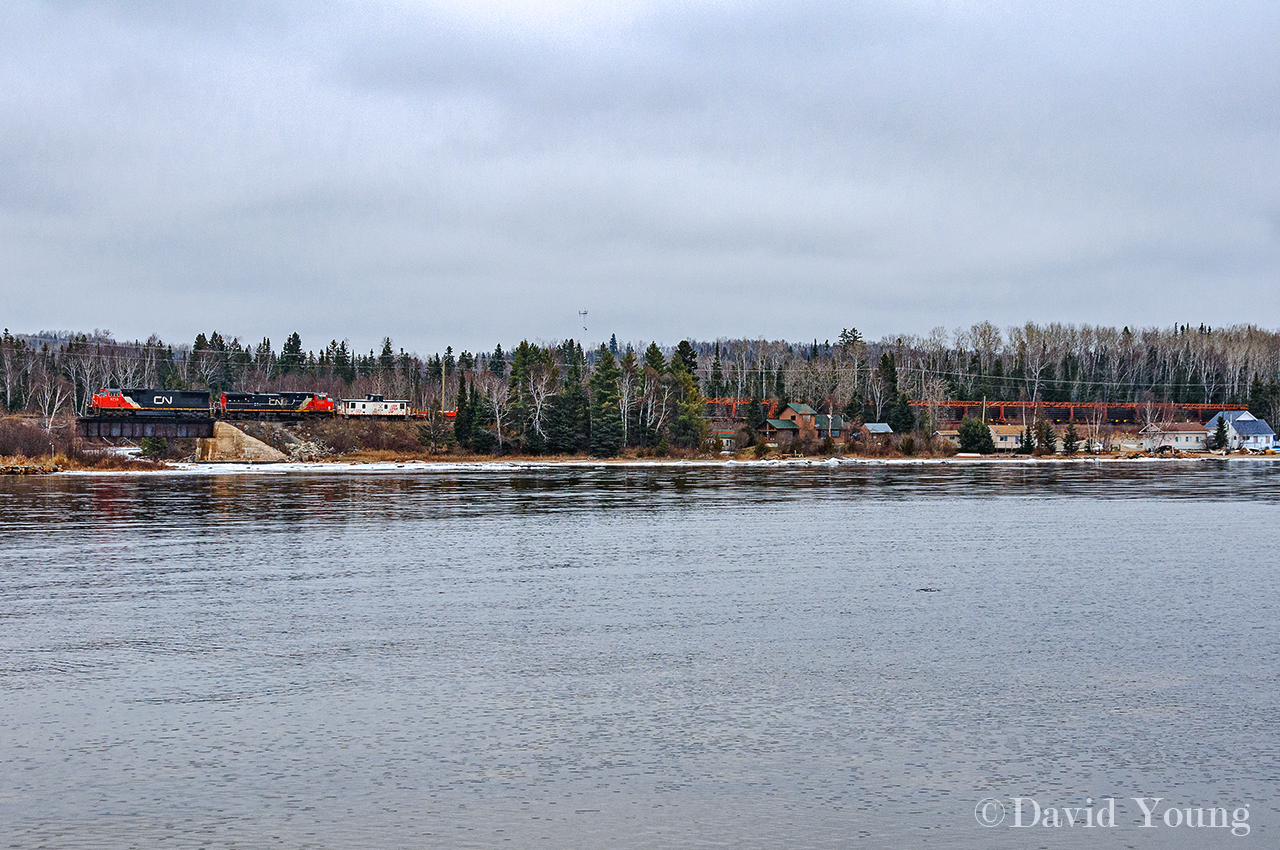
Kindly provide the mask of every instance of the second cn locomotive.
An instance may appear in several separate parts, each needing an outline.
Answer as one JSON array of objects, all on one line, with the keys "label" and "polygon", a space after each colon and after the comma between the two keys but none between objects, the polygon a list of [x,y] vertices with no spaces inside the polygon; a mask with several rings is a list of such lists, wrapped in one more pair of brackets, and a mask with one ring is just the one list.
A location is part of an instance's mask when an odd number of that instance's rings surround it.
[{"label": "second cn locomotive", "polygon": [[227,419],[246,418],[258,419],[265,418],[292,419],[331,415],[335,412],[335,403],[326,393],[297,392],[265,393],[223,392],[219,399],[219,414]]}]

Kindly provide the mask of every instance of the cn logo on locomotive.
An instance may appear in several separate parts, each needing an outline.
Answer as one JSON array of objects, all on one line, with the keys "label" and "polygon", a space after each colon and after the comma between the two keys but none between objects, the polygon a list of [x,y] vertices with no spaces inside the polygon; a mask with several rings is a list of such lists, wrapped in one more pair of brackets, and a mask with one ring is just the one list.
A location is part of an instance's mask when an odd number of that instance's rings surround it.
[{"label": "cn logo on locomotive", "polygon": [[173,396],[162,396],[158,395],[154,397],[153,402],[156,405],[163,405],[167,404],[172,405],[173,401]]}]

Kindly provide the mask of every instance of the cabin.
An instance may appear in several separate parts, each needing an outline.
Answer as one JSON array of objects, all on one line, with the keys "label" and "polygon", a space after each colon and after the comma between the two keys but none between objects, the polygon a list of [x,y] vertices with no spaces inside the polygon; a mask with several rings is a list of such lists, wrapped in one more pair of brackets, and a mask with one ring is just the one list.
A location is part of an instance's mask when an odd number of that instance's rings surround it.
[{"label": "cabin", "polygon": [[1022,448],[1025,427],[1016,425],[988,424],[994,445],[997,452],[1015,452]]},{"label": "cabin", "polygon": [[758,430],[766,443],[785,444],[797,438],[806,437],[821,439],[828,437],[840,441],[851,439],[853,429],[840,414],[827,415],[818,413],[808,405],[800,403],[792,403],[784,407],[775,418],[766,419]]}]

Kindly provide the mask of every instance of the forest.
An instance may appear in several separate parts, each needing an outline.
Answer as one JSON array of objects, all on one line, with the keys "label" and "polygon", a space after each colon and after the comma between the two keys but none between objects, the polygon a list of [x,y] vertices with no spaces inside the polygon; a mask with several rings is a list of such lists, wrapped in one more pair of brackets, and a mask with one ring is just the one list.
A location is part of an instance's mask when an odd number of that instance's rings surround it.
[{"label": "forest", "polygon": [[1280,333],[1245,325],[1139,329],[1031,323],[1002,329],[983,321],[970,327],[868,341],[854,328],[843,328],[835,338],[802,343],[745,339],[685,340],[670,348],[651,341],[620,344],[616,338],[585,347],[581,341],[496,345],[492,353],[446,350],[426,356],[396,348],[390,338],[383,338],[380,351],[356,352],[346,339],[307,349],[296,331],[277,349],[268,338],[252,344],[215,331],[186,343],[116,340],[108,331],[5,334],[0,339],[0,405],[4,413],[36,419],[50,432],[86,411],[92,392],[104,387],[326,392],[337,399],[378,392],[426,411],[458,411],[454,422],[430,416],[423,426],[423,444],[448,445],[482,453],[614,455],[627,448],[697,447],[706,441],[711,423],[731,409],[716,399],[753,400],[737,409],[750,426],[759,423],[767,400],[806,402],[818,410],[870,421],[888,421],[896,431],[927,430],[933,404],[951,400],[1101,401],[1111,403],[1236,403],[1273,422],[1280,420]]}]

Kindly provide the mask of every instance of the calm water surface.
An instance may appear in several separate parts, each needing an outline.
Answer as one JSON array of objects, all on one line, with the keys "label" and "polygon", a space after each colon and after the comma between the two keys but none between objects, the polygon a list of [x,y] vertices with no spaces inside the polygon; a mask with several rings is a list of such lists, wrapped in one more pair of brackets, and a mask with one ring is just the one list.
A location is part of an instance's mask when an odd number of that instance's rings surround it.
[{"label": "calm water surface", "polygon": [[[404,848],[1266,847],[1280,842],[1280,669],[1276,531],[1280,516],[1280,468],[1262,463],[1121,466],[549,469],[377,474],[86,476],[0,479],[0,837],[7,848],[239,847]],[[980,827],[973,812],[979,799],[1017,796],[1058,808],[1116,796],[1116,827],[1026,829]],[[1248,807],[1249,834],[1166,826],[1159,813],[1171,806]],[[1164,798],[1146,830],[1134,797]]]}]

